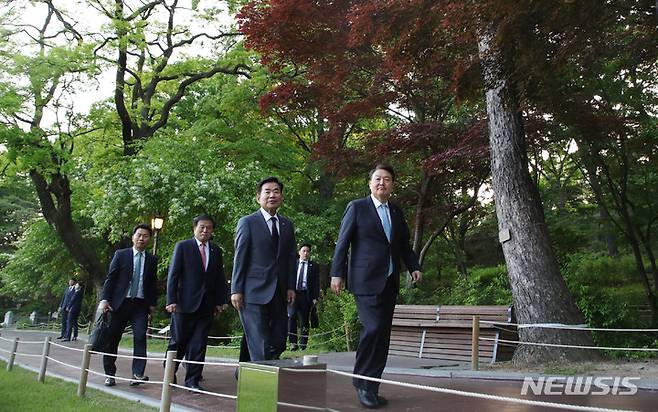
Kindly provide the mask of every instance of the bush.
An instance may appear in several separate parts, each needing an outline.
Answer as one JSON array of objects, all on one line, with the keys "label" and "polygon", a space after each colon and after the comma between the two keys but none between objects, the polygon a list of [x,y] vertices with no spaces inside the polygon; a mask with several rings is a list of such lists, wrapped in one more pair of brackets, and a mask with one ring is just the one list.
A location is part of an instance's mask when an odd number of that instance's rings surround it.
[{"label": "bush", "polygon": [[443,298],[441,303],[449,305],[512,305],[512,297],[507,277],[507,273],[505,265],[499,265],[492,267],[483,267],[471,269],[468,278],[458,277],[452,286],[443,288],[438,292]]},{"label": "bush", "polygon": [[[642,286],[637,277],[634,261],[631,256],[624,256],[617,259],[602,254],[582,253],[569,256],[563,268],[564,278],[587,322],[591,327],[614,328],[646,328],[650,326],[650,318],[639,314],[645,300]],[[593,332],[593,339],[598,346],[631,347],[655,347],[656,339],[652,334],[632,332]],[[618,352],[612,356],[633,357],[647,357],[646,353]]]},{"label": "bush", "polygon": [[350,347],[353,351],[356,346],[361,327],[358,321],[358,314],[356,304],[353,295],[344,290],[339,296],[328,290],[326,290],[323,297],[319,302],[318,313],[320,322],[319,327],[311,332],[311,335],[324,334],[317,338],[317,342],[323,342],[322,346],[331,351],[345,351],[347,347],[346,335],[344,330],[346,324],[349,331]]}]

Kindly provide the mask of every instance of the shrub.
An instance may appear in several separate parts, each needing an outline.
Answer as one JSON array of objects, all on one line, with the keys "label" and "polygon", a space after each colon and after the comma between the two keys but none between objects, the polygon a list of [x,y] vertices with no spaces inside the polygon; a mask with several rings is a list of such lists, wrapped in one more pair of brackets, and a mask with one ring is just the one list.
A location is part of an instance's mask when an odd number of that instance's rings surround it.
[{"label": "shrub", "polygon": [[492,267],[483,267],[471,269],[468,278],[458,277],[453,285],[448,288],[444,287],[440,292],[443,297],[443,304],[452,305],[512,305],[512,297],[507,277],[507,273],[505,265],[499,265]]}]

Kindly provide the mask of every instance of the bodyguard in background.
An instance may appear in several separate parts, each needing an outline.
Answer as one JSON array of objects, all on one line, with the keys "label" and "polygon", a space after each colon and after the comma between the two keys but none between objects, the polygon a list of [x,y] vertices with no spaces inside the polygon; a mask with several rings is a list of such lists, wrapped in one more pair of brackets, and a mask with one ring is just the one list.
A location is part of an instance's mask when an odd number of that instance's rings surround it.
[{"label": "bodyguard in background", "polygon": [[[188,361],[204,362],[209,329],[213,318],[224,310],[228,305],[228,289],[225,277],[222,252],[218,246],[210,242],[215,226],[214,220],[209,215],[199,215],[193,219],[193,238],[179,242],[175,245],[168,273],[167,288],[167,303],[166,310],[172,314],[171,335],[167,350],[176,350],[178,359],[185,357]],[[188,363],[184,385],[192,389],[203,390],[199,385],[202,369],[200,364]]]},{"label": "bodyguard in background", "polygon": [[60,304],[58,309],[61,321],[61,331],[60,335],[55,339],[63,339],[66,334],[67,322],[68,314],[67,307],[75,288],[75,281],[72,277],[68,282],[68,286],[64,290]]},{"label": "bodyguard in background", "polygon": [[[104,283],[98,309],[105,312],[111,311],[109,331],[110,340],[107,344],[107,352],[116,354],[122,336],[129,321],[132,325],[133,343],[133,356],[138,357],[147,357],[147,340],[146,336],[149,316],[153,311],[157,303],[157,258],[145,249],[152,235],[152,229],[147,224],[138,224],[133,230],[132,239],[133,247],[117,250],[110,264],[107,277]],[[134,386],[150,379],[144,375],[147,360],[134,358],[132,362],[132,379],[129,385]],[[103,355],[103,366],[106,375],[116,376],[116,356]],[[113,386],[117,383],[114,378],[106,378],[105,386]]]},{"label": "bodyguard in background", "polygon": [[[289,341],[291,345],[291,350],[294,351],[298,349],[297,342],[302,350],[306,349],[309,331],[309,320],[312,307],[316,304],[319,297],[319,268],[314,262],[310,260],[310,244],[303,244],[299,250],[299,256],[296,267],[296,283],[295,300],[293,304],[288,307],[288,325]],[[297,326],[298,320],[300,325],[300,333],[298,340]]]},{"label": "bodyguard in background", "polygon": [[[395,172],[389,165],[377,165],[369,174],[370,196],[350,202],[345,210],[333,258],[331,288],[336,294],[340,293],[347,272],[349,290],[354,294],[362,329],[356,355],[354,374],[380,378],[385,367],[388,354],[393,314],[400,282],[401,260],[411,274],[414,283],[419,282],[422,276],[418,260],[409,243],[409,230],[401,209],[389,201],[395,182]],[[386,399],[378,395],[379,383],[354,377],[353,381],[360,403],[367,408],[377,408],[386,404]]]},{"label": "bodyguard in background", "polygon": [[67,315],[66,322],[66,331],[64,337],[62,338],[62,342],[77,340],[78,332],[78,320],[82,305],[84,290],[80,281],[75,281],[75,284],[69,300],[66,306]]},{"label": "bodyguard in background", "polygon": [[251,361],[278,359],[286,347],[287,325],[287,315],[286,304],[292,304],[295,298],[295,273],[296,245],[292,221],[277,213],[283,202],[283,184],[275,177],[268,177],[257,184],[256,200],[262,207],[254,213],[243,217],[238,221],[235,238],[235,254],[231,286],[231,302],[238,311],[243,327]]}]

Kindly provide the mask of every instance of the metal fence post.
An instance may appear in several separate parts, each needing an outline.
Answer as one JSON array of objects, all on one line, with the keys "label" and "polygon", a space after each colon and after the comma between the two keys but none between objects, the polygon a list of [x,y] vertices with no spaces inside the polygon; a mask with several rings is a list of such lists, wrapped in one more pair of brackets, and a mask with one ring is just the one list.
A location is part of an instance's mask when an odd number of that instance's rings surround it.
[{"label": "metal fence post", "polygon": [[84,397],[85,395],[88,377],[88,370],[90,362],[91,353],[90,353],[92,345],[90,344],[85,344],[82,357],[80,378],[77,393],[78,397]]},{"label": "metal fence post", "polygon": [[174,359],[177,351],[167,351],[166,356],[165,367],[162,390],[160,412],[170,412],[171,403],[172,387],[170,384],[174,382],[173,381],[175,370],[175,363]]},{"label": "metal fence post", "polygon": [[16,354],[18,345],[19,337],[15,337],[13,342],[12,347],[7,365],[6,369],[7,371],[11,371],[12,370],[15,359]]},{"label": "metal fence post", "polygon": [[45,378],[50,346],[51,337],[49,336],[45,338],[43,347],[42,354],[40,369],[38,376],[38,381],[42,383],[45,381]]},{"label": "metal fence post", "polygon": [[479,340],[480,330],[479,325],[480,319],[479,315],[474,315],[472,321],[472,342],[471,365],[471,370],[476,371],[479,369]]}]

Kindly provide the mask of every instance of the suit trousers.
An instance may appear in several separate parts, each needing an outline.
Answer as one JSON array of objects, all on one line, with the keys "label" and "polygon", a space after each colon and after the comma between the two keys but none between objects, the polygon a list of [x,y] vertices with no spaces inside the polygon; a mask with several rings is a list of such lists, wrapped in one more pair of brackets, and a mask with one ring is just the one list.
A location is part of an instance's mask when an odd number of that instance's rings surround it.
[{"label": "suit trousers", "polygon": [[64,336],[65,339],[77,338],[78,334],[78,320],[80,312],[79,311],[68,311],[66,321],[66,330]]},{"label": "suit trousers", "polygon": [[242,323],[251,361],[256,361],[278,359],[286,349],[287,321],[286,299],[284,294],[277,285],[274,295],[270,302],[266,304],[257,304],[245,303],[243,308],[239,313],[240,319]]},{"label": "suit trousers", "polygon": [[[362,327],[359,343],[356,352],[356,359],[353,373],[370,377],[381,378],[387,360],[390,343],[391,328],[397,293],[395,282],[392,275],[390,276],[383,291],[377,295],[355,295],[358,314]],[[356,388],[363,389],[378,393],[379,383],[362,379],[353,378],[353,384]]]},{"label": "suit trousers", "polygon": [[61,318],[61,332],[60,336],[64,337],[66,336],[68,317],[68,311],[64,308],[62,308],[60,312]]},{"label": "suit trousers", "polygon": [[[309,296],[308,290],[297,290],[296,295],[295,302],[288,307],[288,339],[291,344],[297,344],[299,340],[300,348],[305,349],[308,341],[309,327],[309,318],[312,305],[312,301]],[[297,326],[298,320],[300,327],[300,335],[298,336]]]},{"label": "suit trousers", "polygon": [[[111,317],[109,329],[110,341],[107,347],[107,352],[116,354],[123,334],[129,321],[132,327],[133,341],[133,355],[139,357],[146,357],[147,353],[147,340],[146,336],[148,324],[148,316],[149,308],[147,302],[143,299],[133,298],[126,298],[119,307],[114,309]],[[116,356],[103,355],[103,365],[105,374],[114,376],[116,373]],[[144,375],[146,363],[146,359],[133,359],[132,364],[132,374],[140,376]]]},{"label": "suit trousers", "polygon": [[[171,329],[171,335],[167,351],[173,350],[177,351],[176,358],[181,359],[185,358],[190,361],[203,362],[205,359],[205,355],[209,331],[213,317],[213,309],[209,308],[205,297],[196,312],[190,313],[180,313],[176,312],[172,314]],[[189,387],[194,386],[198,386],[202,371],[202,365],[198,364],[188,363],[186,366],[185,385]],[[180,363],[176,362],[176,371]]]}]

